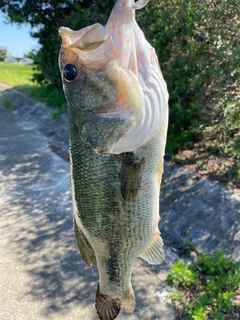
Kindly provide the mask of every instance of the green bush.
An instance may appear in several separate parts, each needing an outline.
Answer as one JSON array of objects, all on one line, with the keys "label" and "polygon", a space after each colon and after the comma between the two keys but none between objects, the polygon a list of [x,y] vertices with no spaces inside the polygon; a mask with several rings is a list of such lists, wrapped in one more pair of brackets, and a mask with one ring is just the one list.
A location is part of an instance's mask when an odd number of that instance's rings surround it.
[{"label": "green bush", "polygon": [[185,264],[181,259],[174,264],[168,274],[168,279],[167,277],[168,282],[175,285],[179,285],[180,284],[187,287],[197,283],[197,278],[198,274],[193,272],[190,267]]},{"label": "green bush", "polygon": [[177,303],[183,306],[185,311],[187,320],[203,320],[207,319],[218,320],[224,319],[224,314],[232,310],[234,293],[239,289],[240,283],[240,263],[229,259],[225,257],[223,251],[220,249],[216,249],[214,255],[204,254],[200,254],[197,264],[188,266],[181,260],[177,261],[170,269],[168,275],[167,280],[169,284],[174,286],[169,295],[173,303]]},{"label": "green bush", "polygon": [[155,48],[159,58],[162,71],[167,82],[170,95],[170,113],[169,136],[171,150],[176,152],[178,147],[191,140],[206,138],[206,128],[212,130],[207,130],[209,141],[219,140],[217,150],[234,157],[240,157],[239,139],[240,133],[240,88],[239,84],[240,66],[240,2],[235,0],[207,0],[203,1],[193,0],[168,0],[164,1],[152,0],[144,10],[140,11],[138,20],[147,37]]},{"label": "green bush", "polygon": [[7,56],[5,51],[0,51],[0,61],[4,61],[4,60]]}]

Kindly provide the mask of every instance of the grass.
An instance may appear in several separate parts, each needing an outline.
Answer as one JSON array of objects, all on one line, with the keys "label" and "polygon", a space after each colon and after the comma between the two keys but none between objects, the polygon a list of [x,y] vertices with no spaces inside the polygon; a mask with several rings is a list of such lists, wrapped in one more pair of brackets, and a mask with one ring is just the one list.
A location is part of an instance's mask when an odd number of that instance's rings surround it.
[{"label": "grass", "polygon": [[12,87],[20,86],[23,85],[34,86],[34,83],[31,81],[33,73],[33,68],[32,66],[19,64],[11,63],[0,62],[0,76],[1,82],[2,82]]},{"label": "grass", "polygon": [[179,260],[173,265],[169,271],[167,279],[168,283],[173,287],[169,295],[175,307],[177,319],[196,320],[240,320],[240,263],[229,259],[225,257],[222,249],[216,249],[213,255],[198,253],[198,260],[196,264],[190,265],[185,264],[183,260]]},{"label": "grass", "polygon": [[9,101],[8,97],[4,96],[1,96],[0,98],[0,102],[4,105],[3,106],[9,110],[13,111],[15,110],[15,106]]},{"label": "grass", "polygon": [[65,98],[62,90],[58,90],[52,86],[44,85],[40,85],[32,81],[33,73],[37,71],[33,71],[33,67],[29,65],[25,65],[10,63],[0,62],[0,76],[1,82],[14,88],[24,93],[33,98],[46,104],[54,109],[56,114],[63,112],[67,108]]}]

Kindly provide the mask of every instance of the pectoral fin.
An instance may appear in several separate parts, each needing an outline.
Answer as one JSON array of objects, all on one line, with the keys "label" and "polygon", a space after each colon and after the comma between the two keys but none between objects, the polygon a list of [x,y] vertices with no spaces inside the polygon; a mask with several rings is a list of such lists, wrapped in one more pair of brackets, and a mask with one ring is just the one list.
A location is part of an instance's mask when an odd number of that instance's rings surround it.
[{"label": "pectoral fin", "polygon": [[97,263],[95,254],[93,249],[88,240],[81,230],[79,228],[74,218],[74,231],[77,244],[81,255],[83,260],[87,264],[91,267],[93,265],[97,266]]},{"label": "pectoral fin", "polygon": [[119,178],[121,183],[121,193],[124,200],[130,200],[136,196],[141,183],[142,173],[142,165],[144,161],[143,159],[139,159],[135,157],[135,155],[131,152],[127,152],[129,153],[126,153],[123,160],[121,169],[119,174]]},{"label": "pectoral fin", "polygon": [[153,239],[149,246],[147,248],[140,256],[141,258],[145,260],[150,264],[161,264],[165,257],[163,247],[163,241],[159,233],[153,238]]}]

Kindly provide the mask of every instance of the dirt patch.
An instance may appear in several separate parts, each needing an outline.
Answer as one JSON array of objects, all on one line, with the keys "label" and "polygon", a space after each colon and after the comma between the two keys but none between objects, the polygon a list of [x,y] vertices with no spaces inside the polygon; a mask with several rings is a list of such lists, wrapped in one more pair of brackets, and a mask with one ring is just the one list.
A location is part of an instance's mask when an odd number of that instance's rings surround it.
[{"label": "dirt patch", "polygon": [[216,180],[226,185],[231,188],[240,190],[240,161],[225,157],[224,155],[218,155],[208,151],[207,149],[198,145],[195,145],[191,148],[186,148],[178,152],[178,154],[172,157],[168,155],[165,157],[178,165],[183,167],[189,170],[197,172],[199,178],[208,178]]}]

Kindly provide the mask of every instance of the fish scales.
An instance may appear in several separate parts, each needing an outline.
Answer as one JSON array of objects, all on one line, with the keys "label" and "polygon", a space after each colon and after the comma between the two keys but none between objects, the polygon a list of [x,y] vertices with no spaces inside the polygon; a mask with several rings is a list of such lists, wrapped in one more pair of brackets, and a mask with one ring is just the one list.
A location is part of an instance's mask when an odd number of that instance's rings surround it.
[{"label": "fish scales", "polygon": [[[71,133],[70,138],[71,143],[70,147],[72,174],[75,198],[73,200],[76,204],[78,215],[81,221],[81,226],[83,231],[88,237],[97,257],[99,271],[101,280],[101,270],[107,268],[106,273],[110,275],[109,282],[121,280],[121,270],[125,270],[126,276],[126,286],[123,290],[129,289],[129,280],[133,265],[137,256],[141,254],[152,236],[156,221],[149,220],[149,216],[156,207],[156,203],[148,200],[152,198],[152,193],[158,193],[157,185],[151,181],[156,178],[156,173],[159,163],[159,149],[155,141],[158,137],[154,137],[148,146],[142,147],[148,149],[148,153],[144,156],[141,167],[141,176],[142,184],[138,186],[137,192],[133,189],[133,197],[125,200],[123,199],[121,191],[121,179],[119,175],[124,161],[124,155],[115,155],[107,154],[100,156],[93,151],[86,142],[80,140],[75,129],[75,134]],[[123,269],[122,267],[123,262],[127,259],[131,260],[127,273],[126,268],[128,262]],[[143,150],[137,150],[136,154],[141,155]],[[102,244],[100,253],[99,240]],[[102,269],[100,264],[107,264]],[[106,262],[106,257],[110,254]],[[115,266],[110,269],[109,266]],[[116,273],[113,278],[113,272]]]},{"label": "fish scales", "polygon": [[[133,313],[135,306],[135,298],[131,283],[131,275],[137,256],[152,264],[160,263],[164,260],[163,243],[158,229],[159,217],[159,196],[168,121],[168,94],[154,50],[145,39],[134,18],[133,2],[129,0],[117,0],[106,27],[97,24],[75,31],[61,26],[59,31],[63,41],[59,59],[59,64],[69,111],[70,145],[70,154],[75,237],[83,260],[90,266],[94,264],[98,268],[99,276],[95,304],[100,320],[112,320],[116,318],[121,309]],[[146,0],[142,0],[134,4],[134,8],[143,6]]]},{"label": "fish scales", "polygon": [[[114,239],[114,245],[118,245],[116,241],[126,241],[125,232],[137,231],[141,235],[145,229],[145,225],[150,224],[148,213],[152,211],[155,204],[150,201],[152,194],[158,192],[156,185],[152,183],[152,179],[155,179],[158,162],[158,150],[152,142],[153,148],[148,149],[150,154],[144,158],[141,171],[137,173],[142,176],[142,184],[138,186],[138,190],[131,190],[133,197],[124,200],[121,191],[122,187],[120,175],[121,168],[124,164],[124,155],[113,155],[107,154],[99,156],[90,148],[88,144],[80,140],[79,137],[71,134],[70,140],[71,142],[70,148],[72,172],[72,176],[76,206],[84,228],[91,229],[96,233],[95,235],[104,241],[108,232],[110,227],[114,229],[110,237]],[[109,218],[113,223],[108,225]],[[133,220],[136,220],[137,224],[132,224]],[[155,158],[155,167],[152,159]],[[142,202],[142,197],[147,200]],[[139,241],[138,237],[135,241]],[[90,213],[86,214],[88,210]],[[121,236],[119,239],[119,232]]]}]

